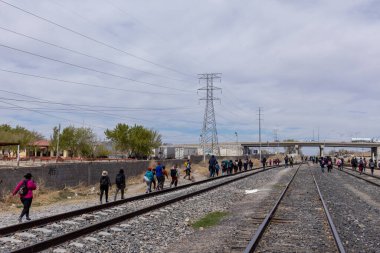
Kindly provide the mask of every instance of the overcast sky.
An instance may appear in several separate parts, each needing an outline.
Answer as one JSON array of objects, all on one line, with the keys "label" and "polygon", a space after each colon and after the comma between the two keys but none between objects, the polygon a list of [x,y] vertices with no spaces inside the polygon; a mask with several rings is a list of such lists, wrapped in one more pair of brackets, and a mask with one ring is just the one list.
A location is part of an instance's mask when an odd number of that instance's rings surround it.
[{"label": "overcast sky", "polygon": [[243,1],[191,0],[136,0],[132,1],[112,0],[36,0],[32,1],[0,0],[0,124],[20,125],[39,132],[49,139],[53,127],[60,123],[63,127],[70,125],[90,127],[104,140],[104,129],[113,128],[117,123],[140,124],[158,130],[163,136],[164,143],[198,143],[205,105],[200,99],[205,94],[196,90],[206,84],[198,82],[198,73],[222,72],[222,81],[215,84],[222,88],[222,93],[216,93],[222,102],[215,102],[216,118],[219,141],[236,141],[235,131],[241,141],[258,141],[258,106],[263,108],[263,140],[273,140],[273,130],[278,129],[278,139],[310,140],[319,134],[321,140],[349,140],[353,137],[379,137],[378,126],[380,122],[379,104],[380,56],[380,2],[367,0],[249,0]]}]

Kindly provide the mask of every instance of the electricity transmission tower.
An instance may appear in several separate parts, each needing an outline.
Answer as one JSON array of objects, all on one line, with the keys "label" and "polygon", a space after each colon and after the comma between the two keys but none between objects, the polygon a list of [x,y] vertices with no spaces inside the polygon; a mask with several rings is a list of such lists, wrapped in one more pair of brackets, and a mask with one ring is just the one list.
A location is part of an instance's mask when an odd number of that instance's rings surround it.
[{"label": "electricity transmission tower", "polygon": [[213,100],[221,100],[214,96],[214,91],[222,89],[214,86],[214,80],[218,80],[221,81],[221,73],[208,73],[206,74],[199,74],[199,82],[206,80],[206,86],[197,90],[206,91],[206,97],[201,98],[200,100],[205,100],[206,104],[203,124],[201,136],[201,144],[203,149],[204,161],[205,159],[205,155],[208,154],[220,155],[220,151],[218,143],[218,139],[216,126],[214,106]]}]

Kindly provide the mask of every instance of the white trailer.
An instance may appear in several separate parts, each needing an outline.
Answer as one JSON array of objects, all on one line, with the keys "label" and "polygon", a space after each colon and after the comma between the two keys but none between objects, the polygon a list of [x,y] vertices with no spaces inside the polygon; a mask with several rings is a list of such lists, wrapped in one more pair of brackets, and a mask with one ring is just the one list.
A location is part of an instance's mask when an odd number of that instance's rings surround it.
[{"label": "white trailer", "polygon": [[175,149],[175,158],[178,159],[186,159],[190,156],[198,155],[198,148],[184,147],[178,147],[176,148]]},{"label": "white trailer", "polygon": [[175,157],[175,147],[164,147],[163,152],[163,158],[166,159],[174,159]]}]

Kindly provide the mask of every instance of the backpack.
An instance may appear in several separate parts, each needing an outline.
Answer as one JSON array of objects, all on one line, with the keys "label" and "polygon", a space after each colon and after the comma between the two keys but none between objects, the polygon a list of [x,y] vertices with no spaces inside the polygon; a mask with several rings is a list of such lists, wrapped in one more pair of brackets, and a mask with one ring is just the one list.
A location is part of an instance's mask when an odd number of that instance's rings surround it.
[{"label": "backpack", "polygon": [[119,185],[123,185],[124,184],[123,175],[121,174],[117,174],[116,179],[116,184]]},{"label": "backpack", "polygon": [[170,170],[171,177],[173,177],[177,176],[177,170],[173,168]]},{"label": "backpack", "polygon": [[19,191],[20,196],[26,196],[29,190],[28,191],[27,184],[27,180],[24,180],[23,184],[21,186],[21,188],[20,186],[18,193]]},{"label": "backpack", "polygon": [[103,186],[108,186],[109,182],[108,181],[108,177],[104,176],[102,176],[101,181],[100,185],[101,184]]}]

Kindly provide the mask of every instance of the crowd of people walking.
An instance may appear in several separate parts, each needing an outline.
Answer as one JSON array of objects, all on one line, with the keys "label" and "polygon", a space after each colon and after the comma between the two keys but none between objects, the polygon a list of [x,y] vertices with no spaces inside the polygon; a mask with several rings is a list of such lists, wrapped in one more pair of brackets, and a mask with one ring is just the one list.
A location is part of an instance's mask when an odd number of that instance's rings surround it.
[{"label": "crowd of people walking", "polygon": [[[174,164],[168,172],[165,166],[158,161],[156,166],[147,168],[143,180],[146,185],[146,194],[155,191],[163,191],[165,180],[170,178],[170,188],[178,186],[181,170],[179,164]],[[213,154],[208,161],[209,178],[220,176],[229,175],[236,173],[253,169],[254,165],[252,160],[247,158],[243,159],[227,160],[223,160],[219,163],[216,157]],[[31,220],[30,215],[30,209],[33,199],[33,191],[37,189],[37,185],[34,181],[31,173],[24,174],[24,179],[19,182],[11,194],[15,195],[18,194],[23,207],[18,220],[21,222],[25,216],[27,220]],[[340,158],[327,156],[325,157],[309,156],[311,157],[301,157],[302,161],[310,161],[320,166],[322,173],[324,173],[326,167],[328,173],[332,172],[334,164],[338,170],[343,170],[344,164],[344,159]],[[374,171],[377,163],[372,159],[367,160],[365,157],[353,157],[347,161],[351,166],[353,170],[358,171],[360,174],[365,173],[367,166],[370,170],[372,175],[374,175]],[[111,180],[107,171],[102,171],[99,182],[100,198],[100,203],[103,204],[103,195],[106,204],[109,200],[109,191],[112,186]],[[116,201],[120,191],[120,199],[124,199],[126,184],[126,177],[123,169],[120,169],[115,178],[115,184],[116,188],[113,200]],[[279,166],[281,162],[280,158],[268,159],[264,156],[260,162],[264,170],[268,166]],[[192,170],[192,165],[189,159],[183,165],[183,179],[192,180],[191,174]],[[293,167],[295,161],[292,156],[285,155],[284,160],[284,168]]]}]

